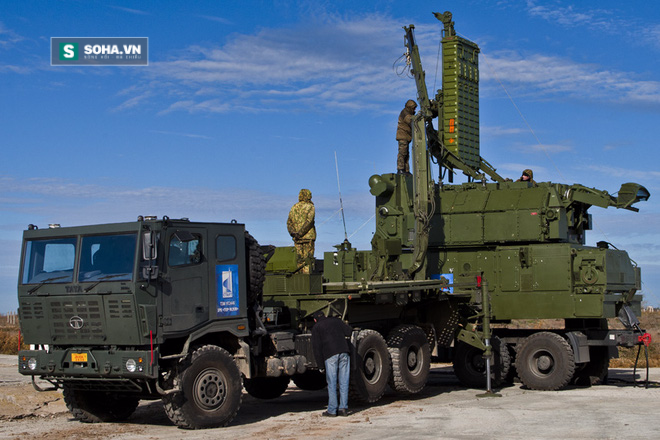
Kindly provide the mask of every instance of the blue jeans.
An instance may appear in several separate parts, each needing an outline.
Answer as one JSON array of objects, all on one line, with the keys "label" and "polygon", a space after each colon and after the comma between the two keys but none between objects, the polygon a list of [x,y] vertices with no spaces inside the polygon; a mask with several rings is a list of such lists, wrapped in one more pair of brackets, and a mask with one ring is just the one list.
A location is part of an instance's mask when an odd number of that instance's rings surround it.
[{"label": "blue jeans", "polygon": [[[331,414],[336,414],[338,409],[348,409],[348,394],[350,371],[350,359],[348,353],[340,353],[332,356],[325,360],[326,377],[328,389],[328,394],[329,398],[327,411]],[[339,385],[339,407],[337,401],[337,385]]]}]

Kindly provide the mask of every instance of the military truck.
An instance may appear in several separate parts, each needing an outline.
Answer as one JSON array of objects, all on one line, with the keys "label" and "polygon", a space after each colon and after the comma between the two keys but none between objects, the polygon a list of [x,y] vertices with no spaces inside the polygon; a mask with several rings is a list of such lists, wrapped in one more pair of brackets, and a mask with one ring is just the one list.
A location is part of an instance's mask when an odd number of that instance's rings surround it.
[{"label": "military truck", "polygon": [[[638,344],[635,313],[640,308],[640,272],[624,252],[603,244],[595,248],[584,245],[584,233],[590,228],[589,206],[612,206],[634,210],[633,204],[650,196],[639,184],[624,184],[617,197],[579,185],[509,182],[478,155],[478,70],[476,45],[455,35],[450,13],[436,15],[445,22],[443,88],[429,101],[412,26],[405,27],[407,52],[418,87],[420,111],[413,122],[413,175],[385,174],[369,178],[370,191],[376,198],[376,229],[370,251],[359,251],[346,239],[321,259],[307,261],[311,273],[302,273],[294,247],[260,246],[241,223],[203,223],[180,219],[141,217],[135,222],[40,229],[31,224],[24,233],[18,289],[20,323],[24,341],[33,347],[19,352],[19,371],[63,389],[65,402],[76,419],[85,422],[112,421],[129,418],[141,399],[162,399],[168,417],[179,427],[195,429],[228,425],[240,408],[242,388],[257,398],[275,398],[284,392],[291,380],[301,389],[322,389],[326,383],[311,353],[312,314],[319,310],[344,319],[354,328],[350,395],[353,402],[376,402],[389,387],[399,394],[416,394],[425,388],[432,356],[452,350],[456,375],[469,386],[486,386],[506,380],[515,368],[525,386],[536,389],[560,389],[572,380],[602,378],[616,347]],[[517,318],[560,318],[566,321],[564,330],[512,329],[505,324]],[[465,184],[446,184],[431,177],[431,161],[436,161],[449,180],[456,169],[469,176]],[[606,319],[617,315],[625,319],[628,330],[608,330]],[[440,129],[432,127],[438,117]]]}]

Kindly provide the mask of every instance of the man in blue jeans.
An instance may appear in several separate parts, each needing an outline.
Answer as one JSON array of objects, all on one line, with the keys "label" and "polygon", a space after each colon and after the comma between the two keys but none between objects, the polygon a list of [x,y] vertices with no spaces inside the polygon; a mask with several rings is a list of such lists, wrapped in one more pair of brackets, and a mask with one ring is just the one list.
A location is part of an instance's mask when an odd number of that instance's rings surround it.
[{"label": "man in blue jeans", "polygon": [[[335,317],[326,317],[321,310],[313,314],[315,324],[312,329],[312,344],[317,365],[325,367],[325,371],[329,397],[327,410],[321,415],[331,417],[348,415],[348,394],[350,371],[350,346],[347,338],[351,336],[352,329],[340,319]],[[339,405],[337,401],[337,385],[339,385]]]}]

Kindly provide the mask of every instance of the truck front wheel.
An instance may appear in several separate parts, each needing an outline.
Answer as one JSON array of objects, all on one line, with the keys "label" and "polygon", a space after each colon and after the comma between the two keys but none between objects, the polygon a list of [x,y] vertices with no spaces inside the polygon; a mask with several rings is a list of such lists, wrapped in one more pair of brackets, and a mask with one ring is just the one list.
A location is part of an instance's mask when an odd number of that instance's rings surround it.
[{"label": "truck front wheel", "polygon": [[531,335],[523,340],[518,346],[516,360],[516,369],[522,383],[531,389],[552,391],[561,389],[567,385],[574,375],[575,368],[574,353],[568,341],[558,334],[547,332],[540,332]]},{"label": "truck front wheel", "polygon": [[207,345],[196,349],[180,370],[176,380],[180,387],[180,392],[169,394],[163,397],[164,408],[171,421],[178,427],[188,429],[199,429],[225,426],[231,422],[237,413],[241,403],[242,391],[241,376],[231,354],[222,348],[212,345]]},{"label": "truck front wheel", "polygon": [[139,404],[139,399],[135,396],[103,392],[83,390],[75,389],[65,383],[63,387],[63,393],[65,404],[75,419],[87,423],[114,422],[124,420],[131,416]]},{"label": "truck front wheel", "polygon": [[377,332],[373,330],[363,330],[358,333],[354,356],[352,362],[349,395],[352,401],[360,403],[373,403],[380,399],[383,395],[386,389],[391,373],[391,362],[387,344],[382,336]]}]

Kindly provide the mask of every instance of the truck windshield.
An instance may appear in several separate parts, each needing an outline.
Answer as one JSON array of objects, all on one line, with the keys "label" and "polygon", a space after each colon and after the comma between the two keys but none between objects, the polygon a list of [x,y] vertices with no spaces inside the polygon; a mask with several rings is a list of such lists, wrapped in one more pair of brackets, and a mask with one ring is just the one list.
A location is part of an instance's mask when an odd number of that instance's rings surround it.
[{"label": "truck windshield", "polygon": [[74,265],[76,253],[76,237],[70,238],[66,238],[39,240],[31,240],[26,242],[26,247],[25,258],[23,264],[22,284],[68,283],[72,282]]},{"label": "truck windshield", "polygon": [[83,237],[81,243],[80,262],[78,282],[102,281],[131,280],[133,276],[134,263],[136,251],[137,235],[133,232],[132,234],[89,236]]}]

